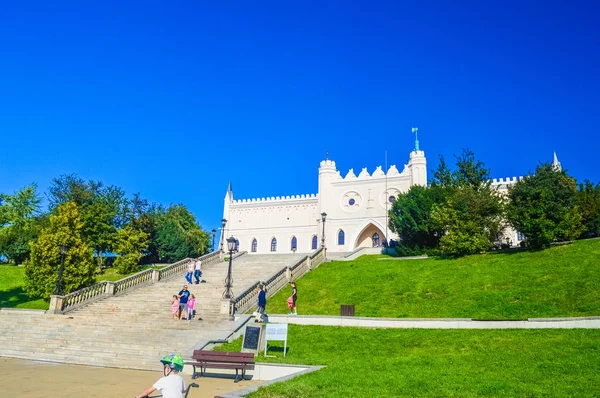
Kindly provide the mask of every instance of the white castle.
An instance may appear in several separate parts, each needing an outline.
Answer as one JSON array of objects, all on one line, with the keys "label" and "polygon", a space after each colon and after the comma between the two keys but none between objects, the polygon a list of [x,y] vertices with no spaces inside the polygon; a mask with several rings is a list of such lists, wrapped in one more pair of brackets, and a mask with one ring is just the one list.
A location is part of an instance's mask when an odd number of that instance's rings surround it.
[{"label": "white castle", "polygon": [[[232,236],[238,240],[238,250],[250,253],[310,253],[325,245],[329,254],[350,252],[362,247],[378,247],[391,240],[396,240],[400,238],[388,228],[387,215],[392,203],[400,193],[406,192],[414,185],[427,186],[427,169],[425,153],[419,149],[419,143],[416,139],[415,146],[401,172],[393,164],[385,172],[379,165],[371,175],[365,167],[357,176],[351,168],[343,178],[334,161],[327,158],[320,162],[318,173],[318,193],[236,200],[230,184],[225,195],[223,217],[226,226],[221,229],[221,248],[225,238]],[[492,179],[492,185],[502,193],[518,181],[517,177]],[[523,235],[507,227],[501,241],[517,243],[523,239]],[[554,166],[560,169],[560,163],[554,154]]]}]

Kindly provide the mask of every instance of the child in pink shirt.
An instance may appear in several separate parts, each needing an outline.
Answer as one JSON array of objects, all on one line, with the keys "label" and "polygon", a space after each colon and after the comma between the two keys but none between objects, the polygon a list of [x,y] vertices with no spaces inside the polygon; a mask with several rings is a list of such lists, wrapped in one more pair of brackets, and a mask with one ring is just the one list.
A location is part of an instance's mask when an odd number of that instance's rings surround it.
[{"label": "child in pink shirt", "polygon": [[190,320],[191,320],[195,312],[195,297],[192,293],[188,302],[188,308],[187,319]]},{"label": "child in pink shirt", "polygon": [[179,319],[178,315],[179,305],[179,300],[177,295],[173,295],[172,308],[173,319]]}]

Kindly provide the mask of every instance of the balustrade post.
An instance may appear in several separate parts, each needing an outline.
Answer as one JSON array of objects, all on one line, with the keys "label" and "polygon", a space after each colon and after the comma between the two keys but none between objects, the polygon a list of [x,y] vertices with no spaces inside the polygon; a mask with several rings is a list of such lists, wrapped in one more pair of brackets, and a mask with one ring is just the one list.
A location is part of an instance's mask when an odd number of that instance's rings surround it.
[{"label": "balustrade post", "polygon": [[291,282],[292,278],[292,272],[288,266],[286,269],[286,278],[288,282]]},{"label": "balustrade post", "polygon": [[115,284],[116,283],[108,281],[105,287],[105,294],[109,296],[110,296],[114,295],[115,285]]},{"label": "balustrade post", "polygon": [[62,311],[64,296],[55,295],[51,295],[50,298],[50,303],[48,313],[53,314],[60,314]]},{"label": "balustrade post", "polygon": [[159,279],[160,275],[159,270],[153,269],[152,272],[152,283],[155,283],[159,281]]},{"label": "balustrade post", "polygon": [[310,257],[311,256],[307,256],[306,260],[305,260],[307,264],[307,268],[309,272],[312,268],[312,261]]}]

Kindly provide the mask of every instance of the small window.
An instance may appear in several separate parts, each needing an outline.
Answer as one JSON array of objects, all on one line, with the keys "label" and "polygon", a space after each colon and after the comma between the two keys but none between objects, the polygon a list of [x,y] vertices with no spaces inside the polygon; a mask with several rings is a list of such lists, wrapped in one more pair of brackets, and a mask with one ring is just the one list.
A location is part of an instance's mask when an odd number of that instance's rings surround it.
[{"label": "small window", "polygon": [[525,237],[523,233],[521,232],[517,232],[517,238],[520,242],[521,241],[525,240]]},{"label": "small window", "polygon": [[373,247],[379,247],[380,245],[380,238],[378,234],[379,233],[374,233],[372,237],[372,238]]},{"label": "small window", "polygon": [[255,239],[253,239],[251,247],[251,252],[257,252],[257,240]]},{"label": "small window", "polygon": [[318,243],[318,238],[315,234],[312,238],[311,249],[316,251]]},{"label": "small window", "polygon": [[276,238],[273,238],[271,241],[271,252],[276,252],[277,250],[277,242]]},{"label": "small window", "polygon": [[391,197],[390,195],[388,199],[390,203],[392,203],[396,200],[395,196],[392,195]]},{"label": "small window", "polygon": [[239,240],[236,240],[235,244],[234,251],[237,251],[235,252],[239,251]]},{"label": "small window", "polygon": [[289,248],[293,251],[297,250],[297,240],[295,236],[293,236],[291,240],[291,248]]},{"label": "small window", "polygon": [[345,243],[345,234],[343,230],[340,230],[338,233],[338,245],[344,245]]},{"label": "small window", "polygon": [[353,199],[349,199],[349,202],[348,202],[350,206],[352,206],[356,203],[355,200],[356,199],[351,198]]}]

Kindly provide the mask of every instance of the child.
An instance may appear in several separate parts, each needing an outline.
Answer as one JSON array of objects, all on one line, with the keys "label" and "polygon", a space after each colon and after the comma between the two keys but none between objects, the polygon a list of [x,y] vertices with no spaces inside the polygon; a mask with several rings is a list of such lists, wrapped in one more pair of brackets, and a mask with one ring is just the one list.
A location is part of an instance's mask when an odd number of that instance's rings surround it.
[{"label": "child", "polygon": [[[294,311],[292,312],[290,312],[289,315],[297,315],[296,300],[297,302],[297,287],[295,282],[291,282],[290,284],[292,288],[292,294],[290,298],[292,299],[292,306],[289,308]],[[289,301],[288,303],[288,308],[289,306]]]},{"label": "child", "polygon": [[177,295],[173,295],[172,306],[172,313],[173,319],[174,319],[178,320],[179,318],[178,314],[179,308],[179,299]]},{"label": "child", "polygon": [[178,398],[182,398],[183,394],[186,390],[184,379],[178,374],[183,370],[184,362],[180,355],[172,354],[164,357],[161,361],[163,364],[163,373],[164,377],[160,378],[153,386],[149,387],[140,394],[135,397],[136,398],[146,397],[150,394],[159,389],[163,397]]},{"label": "child", "polygon": [[187,320],[191,320],[195,313],[195,296],[192,294],[191,293],[191,297],[188,301],[188,309]]}]

